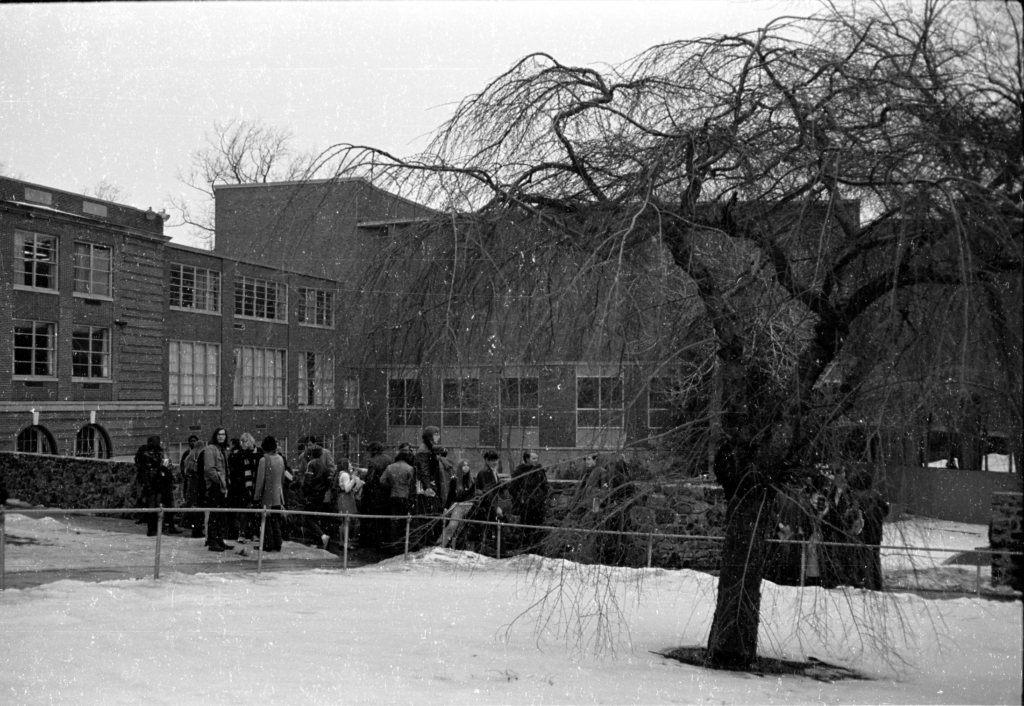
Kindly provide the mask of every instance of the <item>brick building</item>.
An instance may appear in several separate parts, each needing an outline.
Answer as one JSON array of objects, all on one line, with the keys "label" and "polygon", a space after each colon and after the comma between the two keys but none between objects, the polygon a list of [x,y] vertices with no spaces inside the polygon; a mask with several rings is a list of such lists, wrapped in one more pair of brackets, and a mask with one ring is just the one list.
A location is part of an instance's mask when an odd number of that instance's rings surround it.
[{"label": "brick building", "polygon": [[136,448],[140,440],[163,429],[164,318],[166,295],[164,258],[167,240],[159,214],[0,177],[0,349],[8,353],[0,357],[0,449],[107,457]]},{"label": "brick building", "polygon": [[163,231],[163,215],[0,177],[0,349],[11,352],[0,359],[0,450],[105,457],[131,456],[148,435],[160,434],[176,458],[191,432],[206,440],[215,427],[226,426],[231,436],[275,434],[284,448],[294,453],[312,435],[341,455],[357,454],[361,411],[357,376],[339,367],[341,300],[338,282],[304,273],[266,256],[257,245],[238,249],[236,257],[170,243]]}]

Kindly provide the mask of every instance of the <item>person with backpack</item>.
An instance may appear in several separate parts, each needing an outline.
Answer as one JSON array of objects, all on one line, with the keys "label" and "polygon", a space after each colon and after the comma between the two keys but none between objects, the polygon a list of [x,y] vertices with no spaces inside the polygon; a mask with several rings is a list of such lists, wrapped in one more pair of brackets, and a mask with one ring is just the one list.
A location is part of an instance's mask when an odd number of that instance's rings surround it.
[{"label": "person with backpack", "polygon": [[[213,508],[226,507],[228,491],[228,436],[225,428],[216,428],[209,443],[203,451],[203,470],[206,494],[206,507]],[[212,512],[209,516],[207,534],[207,544],[210,551],[221,552],[232,549],[234,545],[228,545],[224,542],[227,526],[225,513]]]}]

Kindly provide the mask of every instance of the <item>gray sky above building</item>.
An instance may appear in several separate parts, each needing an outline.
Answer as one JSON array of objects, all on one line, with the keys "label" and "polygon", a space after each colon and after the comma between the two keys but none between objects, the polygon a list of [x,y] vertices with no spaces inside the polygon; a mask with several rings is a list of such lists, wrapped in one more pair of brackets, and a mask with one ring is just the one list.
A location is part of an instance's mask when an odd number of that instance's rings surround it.
[{"label": "gray sky above building", "polygon": [[[460,99],[479,90],[523,55],[544,50],[566,64],[618,63],[655,44],[682,38],[752,29],[777,16],[810,13],[816,4],[799,0],[683,0],[675,2],[579,2],[336,2],[33,4],[0,6],[0,159],[6,174],[60,189],[83,192],[104,179],[123,189],[125,203],[139,207],[165,208],[170,192],[189,192],[175,177],[216,120],[257,118],[293,131],[297,148],[325,147],[342,142],[373,145],[403,156],[423,149],[429,133],[446,119]],[[166,232],[179,239],[185,229],[170,228]]]}]

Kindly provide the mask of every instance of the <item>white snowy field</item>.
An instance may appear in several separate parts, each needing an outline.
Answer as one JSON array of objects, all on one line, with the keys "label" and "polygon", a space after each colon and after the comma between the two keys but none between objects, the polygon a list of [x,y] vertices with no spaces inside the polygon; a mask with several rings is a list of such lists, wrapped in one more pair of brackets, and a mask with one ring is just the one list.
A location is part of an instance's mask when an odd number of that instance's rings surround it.
[{"label": "white snowy field", "polygon": [[[526,703],[1019,703],[1021,699],[1022,627],[1020,603],[970,598],[931,601],[914,595],[765,586],[761,653],[798,659],[812,656],[859,670],[870,679],[827,683],[799,677],[766,677],[709,671],[665,659],[652,652],[705,643],[714,605],[715,578],[697,572],[595,568],[525,557],[500,562],[469,553],[437,549],[359,569],[187,575],[163,568],[160,580],[67,581],[0,593],[0,703],[294,704],[317,703],[513,704]],[[7,532],[28,542],[7,546],[8,570],[77,561],[88,567],[88,555],[152,562],[153,539],[138,535],[75,531],[55,520],[8,515]],[[984,527],[943,525],[922,527],[921,536],[939,535],[973,549]],[[252,558],[201,552],[199,541],[164,537],[164,550],[234,562]],[[606,586],[605,600],[622,610],[603,624],[594,618],[592,598]],[[548,613],[529,609],[547,596]],[[286,552],[318,552],[288,543]],[[573,603],[591,618],[573,618]],[[595,643],[609,648],[595,655]]]}]

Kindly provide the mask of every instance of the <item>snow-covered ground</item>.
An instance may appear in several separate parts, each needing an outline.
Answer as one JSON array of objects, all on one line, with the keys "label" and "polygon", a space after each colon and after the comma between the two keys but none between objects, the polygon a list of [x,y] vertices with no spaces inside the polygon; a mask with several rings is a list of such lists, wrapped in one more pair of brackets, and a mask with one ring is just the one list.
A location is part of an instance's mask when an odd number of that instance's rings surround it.
[{"label": "snow-covered ground", "polygon": [[[705,642],[714,606],[716,578],[691,571],[634,570],[588,567],[526,557],[497,562],[474,554],[437,549],[363,568],[255,574],[253,565],[238,573],[189,575],[172,570],[175,562],[255,562],[253,556],[204,552],[198,540],[165,536],[160,580],[66,581],[0,593],[0,703],[138,704],[455,703],[1019,703],[1021,699],[1022,627],[1020,603],[970,598],[931,600],[908,594],[765,586],[761,640],[763,653],[794,658],[811,656],[853,667],[871,679],[825,683],[797,677],[765,677],[708,671],[664,659],[654,652]],[[153,540],[140,535],[71,528],[58,520],[10,514],[6,528],[16,543],[7,545],[7,570],[153,564]],[[921,522],[888,525],[886,542],[913,539],[958,551],[985,545],[985,527]],[[885,558],[887,575],[923,559],[891,549]],[[285,556],[331,556],[287,542]],[[602,616],[593,612],[595,596],[618,609]]]}]

